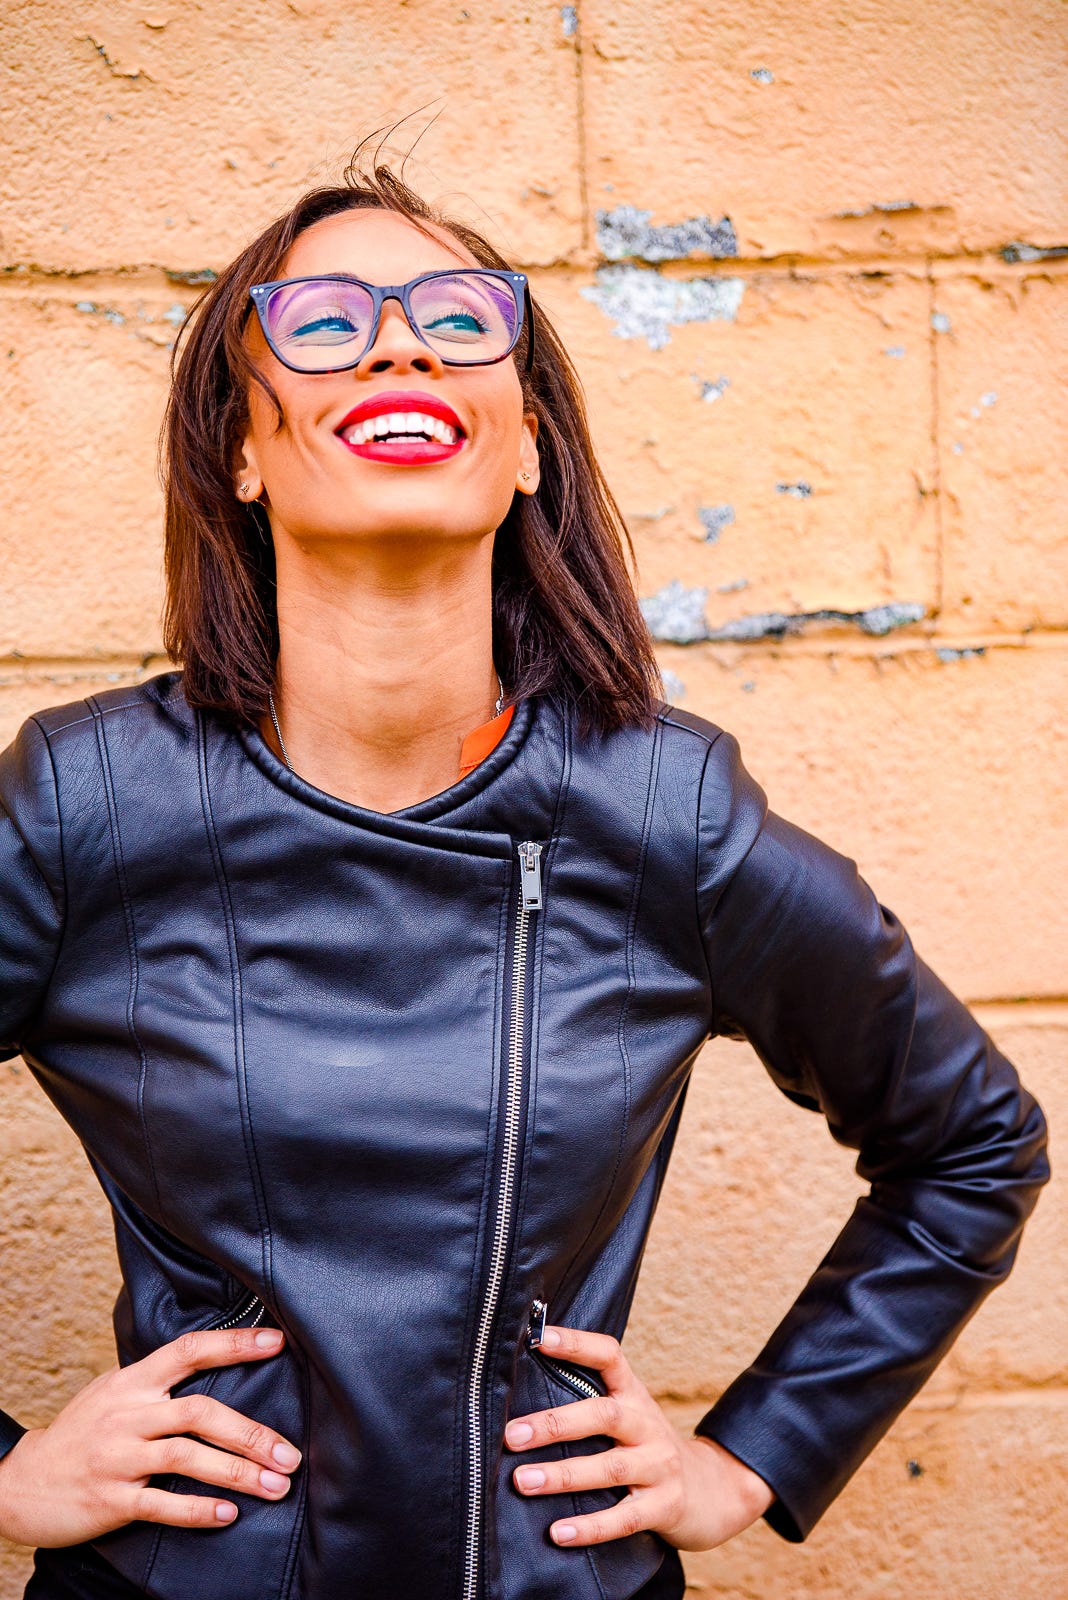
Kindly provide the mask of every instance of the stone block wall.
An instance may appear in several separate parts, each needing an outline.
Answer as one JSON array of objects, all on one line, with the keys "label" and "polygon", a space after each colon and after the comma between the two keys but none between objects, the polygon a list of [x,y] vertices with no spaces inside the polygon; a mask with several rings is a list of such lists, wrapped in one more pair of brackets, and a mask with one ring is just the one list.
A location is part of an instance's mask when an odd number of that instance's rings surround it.
[{"label": "stone block wall", "polygon": [[[1024,1238],[1017,1266],[803,1546],[787,1546],[760,1523],[722,1550],[685,1557],[693,1592],[723,1600],[788,1592],[810,1600],[1054,1600],[1068,1593],[1063,1507],[1068,1468],[1068,1224],[1057,1156],[1068,1099],[1068,574],[1064,464],[1068,454],[1068,117],[1063,0],[873,0],[821,8],[788,1],[580,0],[575,5],[441,0],[223,0],[217,5],[39,0],[8,6],[3,44],[5,96],[0,167],[0,471],[0,741],[32,710],[160,670],[160,492],[153,453],[172,340],[200,285],[303,187],[337,173],[359,136],[414,112],[393,147],[421,136],[407,176],[488,234],[531,281],[580,366],[597,443],[637,546],[639,586],[674,700],[732,729],[774,808],[851,856],[926,958],[990,1030],[1051,1116],[1055,1175]],[[779,1097],[749,1046],[717,1040],[700,1060],[626,1338],[632,1364],[687,1426],[758,1350],[844,1221],[860,1184],[819,1120]],[[114,1357],[108,1318],[118,1279],[105,1206],[78,1145],[21,1064],[1,1066],[0,1197],[5,1408],[38,1424]],[[0,1563],[0,1597],[21,1595],[27,1552],[7,1548]]]}]

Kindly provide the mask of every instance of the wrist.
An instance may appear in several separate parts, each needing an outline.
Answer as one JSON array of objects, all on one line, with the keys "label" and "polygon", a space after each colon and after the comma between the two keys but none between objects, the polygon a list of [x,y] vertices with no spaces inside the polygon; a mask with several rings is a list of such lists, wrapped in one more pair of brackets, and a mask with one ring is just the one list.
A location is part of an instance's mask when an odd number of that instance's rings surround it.
[{"label": "wrist", "polygon": [[691,1439],[714,1453],[742,1514],[747,1516],[749,1522],[754,1522],[766,1512],[776,1498],[775,1490],[756,1472],[717,1441],[702,1434],[694,1434]]},{"label": "wrist", "polygon": [[26,1448],[25,1441],[43,1433],[43,1429],[33,1428],[24,1430],[15,1444],[0,1457],[0,1536],[12,1544],[33,1544],[37,1542],[27,1531],[19,1485],[19,1481],[25,1461]]}]

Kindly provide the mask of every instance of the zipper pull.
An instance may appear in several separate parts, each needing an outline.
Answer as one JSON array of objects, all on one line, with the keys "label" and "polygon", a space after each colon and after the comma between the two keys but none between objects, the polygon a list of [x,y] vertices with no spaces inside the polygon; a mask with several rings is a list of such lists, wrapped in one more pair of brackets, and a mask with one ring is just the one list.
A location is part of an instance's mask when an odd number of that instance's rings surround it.
[{"label": "zipper pull", "polygon": [[523,910],[543,909],[541,863],[542,845],[535,842],[523,842],[518,847],[520,870],[521,902]]},{"label": "zipper pull", "polygon": [[540,1299],[535,1299],[531,1305],[528,1332],[528,1344],[530,1348],[535,1349],[541,1345],[547,1316],[547,1303]]}]

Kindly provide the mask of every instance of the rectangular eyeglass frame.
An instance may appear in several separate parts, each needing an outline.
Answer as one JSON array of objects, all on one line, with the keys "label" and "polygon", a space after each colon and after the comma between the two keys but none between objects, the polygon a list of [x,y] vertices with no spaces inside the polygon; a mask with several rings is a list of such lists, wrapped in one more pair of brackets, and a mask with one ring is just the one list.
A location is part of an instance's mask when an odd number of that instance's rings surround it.
[{"label": "rectangular eyeglass frame", "polygon": [[[347,273],[313,274],[253,285],[248,289],[264,336],[275,357],[286,367],[303,375],[326,375],[355,368],[373,346],[378,334],[382,307],[387,298],[399,300],[412,332],[447,365],[466,366],[494,364],[510,355],[520,338],[525,324],[528,330],[526,372],[532,371],[534,352],[534,318],[527,274],[491,268],[459,266],[455,268],[432,270],[399,285],[374,285]],[[472,361],[449,361],[421,333],[412,315],[409,298],[410,291],[425,280],[441,277],[454,277],[463,272],[502,279],[514,288],[523,286],[523,298],[516,297],[518,316],[514,335],[507,349],[501,355]],[[309,282],[352,282],[370,293],[373,303],[372,325],[368,339],[357,358],[334,367],[310,369],[298,366],[284,356],[277,346],[268,327],[267,304],[272,293],[282,287]]]}]

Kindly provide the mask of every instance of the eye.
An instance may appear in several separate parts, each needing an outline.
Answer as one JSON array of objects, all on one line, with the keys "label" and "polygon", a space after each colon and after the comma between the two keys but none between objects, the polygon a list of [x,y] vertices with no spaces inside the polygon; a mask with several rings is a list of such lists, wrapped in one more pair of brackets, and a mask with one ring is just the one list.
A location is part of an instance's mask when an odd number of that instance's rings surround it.
[{"label": "eye", "polygon": [[427,332],[442,334],[456,334],[462,337],[477,337],[490,332],[489,325],[470,307],[458,305],[452,308],[443,309],[435,313],[433,317],[426,320],[424,324]]},{"label": "eye", "polygon": [[339,309],[323,309],[287,332],[287,337],[291,339],[319,339],[330,341],[352,337],[359,331],[346,311]]}]

